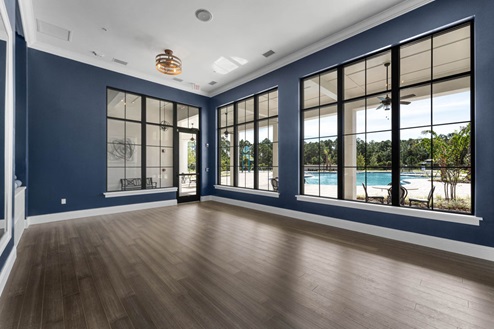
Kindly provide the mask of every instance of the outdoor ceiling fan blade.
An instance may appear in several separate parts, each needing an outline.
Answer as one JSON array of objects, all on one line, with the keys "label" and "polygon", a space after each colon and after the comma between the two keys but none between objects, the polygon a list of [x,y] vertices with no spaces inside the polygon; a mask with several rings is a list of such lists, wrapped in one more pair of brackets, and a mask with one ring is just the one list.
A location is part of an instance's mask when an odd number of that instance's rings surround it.
[{"label": "outdoor ceiling fan blade", "polygon": [[384,106],[382,103],[380,106],[375,109],[378,110],[384,107]]},{"label": "outdoor ceiling fan blade", "polygon": [[400,101],[400,104],[404,105],[408,105],[412,103],[408,101]]},{"label": "outdoor ceiling fan blade", "polygon": [[386,99],[385,97],[377,97],[378,99],[382,101]]},{"label": "outdoor ceiling fan blade", "polygon": [[411,94],[407,95],[400,97],[400,99],[404,99],[411,98],[417,96],[414,94]]}]

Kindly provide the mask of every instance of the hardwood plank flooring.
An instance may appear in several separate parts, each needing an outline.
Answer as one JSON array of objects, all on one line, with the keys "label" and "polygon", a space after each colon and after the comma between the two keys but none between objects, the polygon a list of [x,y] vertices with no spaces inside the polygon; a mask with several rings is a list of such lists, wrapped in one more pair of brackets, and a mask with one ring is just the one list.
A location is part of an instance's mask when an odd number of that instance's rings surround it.
[{"label": "hardwood plank flooring", "polygon": [[229,328],[300,328],[341,329],[418,328],[423,329],[494,328],[494,263],[302,221],[213,202],[206,202],[31,226],[25,233],[18,249],[18,256],[0,301],[0,329],[52,328],[85,329]]}]

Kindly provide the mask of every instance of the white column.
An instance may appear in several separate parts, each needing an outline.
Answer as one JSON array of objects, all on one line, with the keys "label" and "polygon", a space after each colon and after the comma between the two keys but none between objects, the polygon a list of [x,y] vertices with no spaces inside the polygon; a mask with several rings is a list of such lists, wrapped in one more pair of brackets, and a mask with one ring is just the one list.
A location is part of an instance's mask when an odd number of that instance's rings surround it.
[{"label": "white column", "polygon": [[279,148],[278,139],[278,124],[274,124],[272,127],[273,131],[273,140],[276,144],[273,143],[273,146],[276,145],[276,147],[273,147],[273,178],[275,177],[279,177],[279,171],[278,164],[279,166],[278,151],[278,146]]},{"label": "white column", "polygon": [[[356,142],[357,136],[352,135],[350,136],[345,136],[343,141],[344,145],[344,166],[356,166],[357,162]],[[356,169],[352,168],[345,168],[344,175],[344,198],[354,200],[356,199]],[[356,109],[345,109],[344,126],[344,131],[347,135],[347,133],[351,133],[356,131]]]}]

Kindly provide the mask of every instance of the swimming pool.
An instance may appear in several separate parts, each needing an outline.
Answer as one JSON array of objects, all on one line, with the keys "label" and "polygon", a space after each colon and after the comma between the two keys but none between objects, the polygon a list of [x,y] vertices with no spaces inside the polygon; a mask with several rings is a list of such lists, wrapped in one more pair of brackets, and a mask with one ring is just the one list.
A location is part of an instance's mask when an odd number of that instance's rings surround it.
[{"label": "swimming pool", "polygon": [[[364,183],[369,186],[382,185],[388,185],[391,181],[391,172],[357,172],[356,176],[356,186],[360,186]],[[306,184],[319,184],[319,177],[320,179],[320,185],[337,185],[337,172],[305,172],[305,180]],[[409,180],[415,179],[424,178],[424,176],[402,174],[401,177],[402,181],[402,185],[410,184]],[[367,174],[367,183],[365,180]]]}]

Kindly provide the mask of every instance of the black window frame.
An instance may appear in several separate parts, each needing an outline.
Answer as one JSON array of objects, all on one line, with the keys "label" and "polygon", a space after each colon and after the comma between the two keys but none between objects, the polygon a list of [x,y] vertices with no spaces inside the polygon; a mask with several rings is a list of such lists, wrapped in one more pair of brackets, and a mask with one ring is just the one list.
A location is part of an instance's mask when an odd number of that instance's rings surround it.
[{"label": "black window frame", "polygon": [[[146,182],[147,175],[146,171],[148,168],[147,164],[146,149],[148,147],[147,140],[147,125],[152,125],[172,129],[173,139],[171,150],[173,155],[172,176],[171,185],[167,186],[158,186],[157,188],[169,188],[178,187],[178,164],[179,160],[177,154],[178,146],[176,142],[178,137],[178,132],[177,128],[183,128],[178,126],[178,107],[182,105],[191,108],[197,108],[199,117],[199,123],[198,127],[194,127],[192,130],[199,132],[201,123],[200,117],[201,107],[174,101],[131,91],[111,86],[106,86],[106,93],[105,97],[106,101],[106,126],[105,124],[106,132],[106,169],[105,178],[106,192],[111,192],[151,190],[155,187],[148,188]],[[112,167],[108,166],[108,119],[128,122],[139,123],[141,128],[141,164],[141,189],[124,190],[120,189],[114,190],[109,190],[108,185],[108,169]],[[141,120],[131,120],[123,118],[112,117],[108,115],[108,90],[139,96],[141,99]],[[167,124],[147,122],[147,99],[155,100],[172,104],[173,108],[173,123],[165,122]],[[163,146],[169,148],[169,146]]]},{"label": "black window frame", "polygon": [[[253,190],[257,190],[269,192],[277,192],[269,189],[260,189],[259,186],[259,127],[259,122],[272,119],[279,119],[279,100],[278,103],[278,111],[277,115],[264,118],[259,118],[259,98],[264,95],[267,95],[269,101],[269,94],[273,92],[278,92],[278,87],[274,87],[272,88],[250,96],[228,103],[217,108],[216,112],[217,114],[217,174],[216,181],[219,186],[232,187]],[[253,145],[254,163],[252,170],[254,175],[254,187],[249,187],[239,186],[237,171],[239,167],[238,158],[239,160],[238,130],[239,126],[247,125],[253,123],[254,139]],[[225,129],[228,130],[233,129],[233,131],[229,131],[229,134],[233,135],[234,154],[230,156],[231,162],[233,159],[233,166],[229,166],[234,170],[229,174],[234,176],[229,179],[233,179],[233,184],[228,185],[224,184],[221,184],[221,139]],[[239,103],[246,102],[252,98],[254,105],[254,113],[253,120],[245,121],[241,123],[238,122],[238,107]],[[229,125],[225,120],[225,126],[221,126],[221,111],[233,105],[233,124]],[[279,147],[278,149],[278,169],[279,167]],[[277,143],[279,143],[279,137]]]},{"label": "black window frame", "polygon": [[[392,101],[391,105],[392,111],[391,125],[392,157],[391,171],[392,175],[392,187],[391,204],[386,206],[400,206],[400,198],[399,194],[401,161],[400,146],[400,130],[400,95],[401,91],[425,85],[433,86],[438,83],[465,77],[469,77],[470,89],[470,152],[471,156],[470,163],[471,172],[470,197],[470,216],[475,213],[475,141],[475,54],[474,49],[475,29],[473,18],[463,21],[408,40],[405,42],[388,47],[331,67],[310,75],[301,78],[299,83],[300,93],[300,131],[299,142],[300,148],[299,171],[299,189],[301,195],[314,196],[304,192],[304,166],[304,112],[336,104],[337,105],[338,135],[337,173],[338,177],[337,198],[320,196],[314,197],[337,200],[349,200],[344,198],[344,144],[343,140],[344,134],[344,104],[368,98],[382,93],[371,94],[345,99],[344,94],[344,68],[348,66],[386,52],[391,52],[391,86],[390,93]],[[429,80],[403,86],[400,83],[400,48],[416,42],[460,28],[470,26],[470,67],[469,71],[436,78],[432,74]],[[325,104],[320,104],[305,108],[304,81],[326,74],[335,70],[337,71],[337,101]],[[439,212],[464,214],[467,212],[452,211],[435,208],[423,210]],[[448,122],[443,125],[453,124],[456,122]],[[431,106],[431,115],[434,110]],[[431,51],[431,58],[434,52]]]}]

